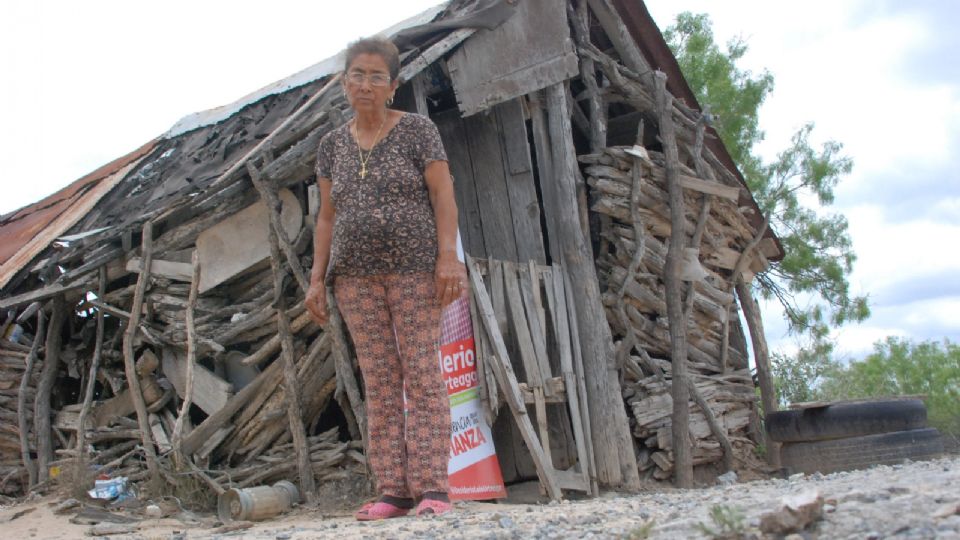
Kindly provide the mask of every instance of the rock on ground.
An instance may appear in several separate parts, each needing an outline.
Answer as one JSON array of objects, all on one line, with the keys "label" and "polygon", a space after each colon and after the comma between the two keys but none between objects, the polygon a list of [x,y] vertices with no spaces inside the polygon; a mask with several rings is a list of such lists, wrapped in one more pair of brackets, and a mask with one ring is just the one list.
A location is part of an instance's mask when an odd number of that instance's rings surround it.
[{"label": "rock on ground", "polygon": [[[770,479],[690,490],[658,489],[635,494],[605,494],[596,499],[536,505],[478,503],[458,503],[454,513],[432,518],[407,517],[378,522],[358,523],[348,515],[326,515],[316,508],[301,508],[277,519],[261,523],[239,533],[243,539],[294,539],[334,538],[338,540],[430,538],[441,539],[577,539],[703,538],[704,527],[719,533],[739,533],[746,537],[763,538],[760,528],[761,516],[775,511],[799,496],[815,492],[823,497],[822,516],[792,538],[864,539],[869,538],[960,539],[960,457],[953,456],[927,462],[914,462],[832,474],[795,475],[787,479]],[[169,539],[229,538],[233,536],[210,528],[174,526],[150,527],[146,520],[133,538]],[[0,518],[14,509],[0,510]],[[722,517],[720,523],[711,518],[711,514]],[[60,519],[49,512],[49,519]]]}]

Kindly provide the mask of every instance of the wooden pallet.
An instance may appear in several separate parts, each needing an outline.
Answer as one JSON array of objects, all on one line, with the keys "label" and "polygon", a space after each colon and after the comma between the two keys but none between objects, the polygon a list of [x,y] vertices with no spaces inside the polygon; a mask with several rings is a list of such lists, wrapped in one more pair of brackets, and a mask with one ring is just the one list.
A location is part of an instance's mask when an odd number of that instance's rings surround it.
[{"label": "wooden pallet", "polygon": [[[475,260],[467,256],[467,262],[477,316],[474,321],[478,357],[484,371],[492,371],[495,382],[508,405],[533,460],[544,491],[554,500],[561,499],[563,488],[597,495],[582,363],[571,297],[567,290],[569,285],[560,266],[539,266],[533,263],[523,264],[497,260]],[[569,470],[554,469],[550,448],[547,408],[548,403],[567,404],[579,464]],[[526,375],[526,383],[518,382],[504,336],[506,332],[512,333],[518,346],[521,365]],[[555,355],[561,373],[554,375],[550,355]],[[533,405],[535,420],[530,418],[526,405]],[[507,328],[506,320],[511,320],[513,324]]]}]

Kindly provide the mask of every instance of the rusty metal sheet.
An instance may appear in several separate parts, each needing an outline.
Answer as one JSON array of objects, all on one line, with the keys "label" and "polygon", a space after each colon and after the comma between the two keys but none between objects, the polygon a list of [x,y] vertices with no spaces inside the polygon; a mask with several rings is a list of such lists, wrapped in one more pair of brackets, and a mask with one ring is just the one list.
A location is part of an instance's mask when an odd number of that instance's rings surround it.
[{"label": "rusty metal sheet", "polygon": [[86,214],[105,195],[145,156],[156,146],[159,140],[155,139],[130,153],[103,166],[50,196],[38,202],[6,215],[0,218],[0,289],[5,286],[14,275]]}]

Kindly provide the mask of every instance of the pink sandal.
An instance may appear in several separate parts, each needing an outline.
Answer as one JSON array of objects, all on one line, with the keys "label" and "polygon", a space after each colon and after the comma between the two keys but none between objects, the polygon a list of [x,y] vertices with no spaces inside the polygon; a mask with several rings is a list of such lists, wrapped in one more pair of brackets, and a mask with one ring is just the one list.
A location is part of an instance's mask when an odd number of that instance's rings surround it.
[{"label": "pink sandal", "polygon": [[428,516],[444,514],[452,511],[453,507],[451,503],[449,502],[433,499],[424,498],[419,504],[416,509],[416,516]]},{"label": "pink sandal", "polygon": [[394,518],[406,516],[411,510],[407,508],[402,508],[383,501],[377,501],[364,504],[355,514],[356,521],[370,521]]}]

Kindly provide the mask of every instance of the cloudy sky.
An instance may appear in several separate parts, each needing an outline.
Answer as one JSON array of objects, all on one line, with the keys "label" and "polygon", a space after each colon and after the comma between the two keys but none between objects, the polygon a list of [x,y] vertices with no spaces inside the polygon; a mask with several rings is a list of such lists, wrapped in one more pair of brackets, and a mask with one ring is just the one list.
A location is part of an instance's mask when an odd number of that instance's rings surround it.
[{"label": "cloudy sky", "polygon": [[[838,352],[855,358],[869,350],[873,342],[886,336],[960,340],[960,195],[960,166],[952,154],[960,145],[960,64],[952,57],[960,48],[960,35],[953,26],[960,18],[960,4],[951,0],[813,0],[803,3],[750,0],[648,0],[648,6],[662,29],[682,10],[710,13],[719,42],[741,34],[751,46],[742,66],[757,71],[767,68],[776,78],[776,87],[761,112],[761,124],[768,136],[761,149],[769,157],[785,146],[791,134],[808,120],[816,123],[814,140],[838,139],[855,162],[854,172],[840,183],[834,210],[847,215],[858,259],[851,282],[855,292],[869,294],[874,315],[867,322],[837,330]],[[262,2],[170,0],[161,4],[115,0],[5,0],[0,7],[0,159],[0,215],[37,200],[163,132],[186,114],[222,105],[334,54],[350,40],[382,29],[437,3],[433,0],[325,2],[274,0],[267,9]],[[768,307],[765,319],[771,344],[787,351],[792,345],[774,305]]]}]

